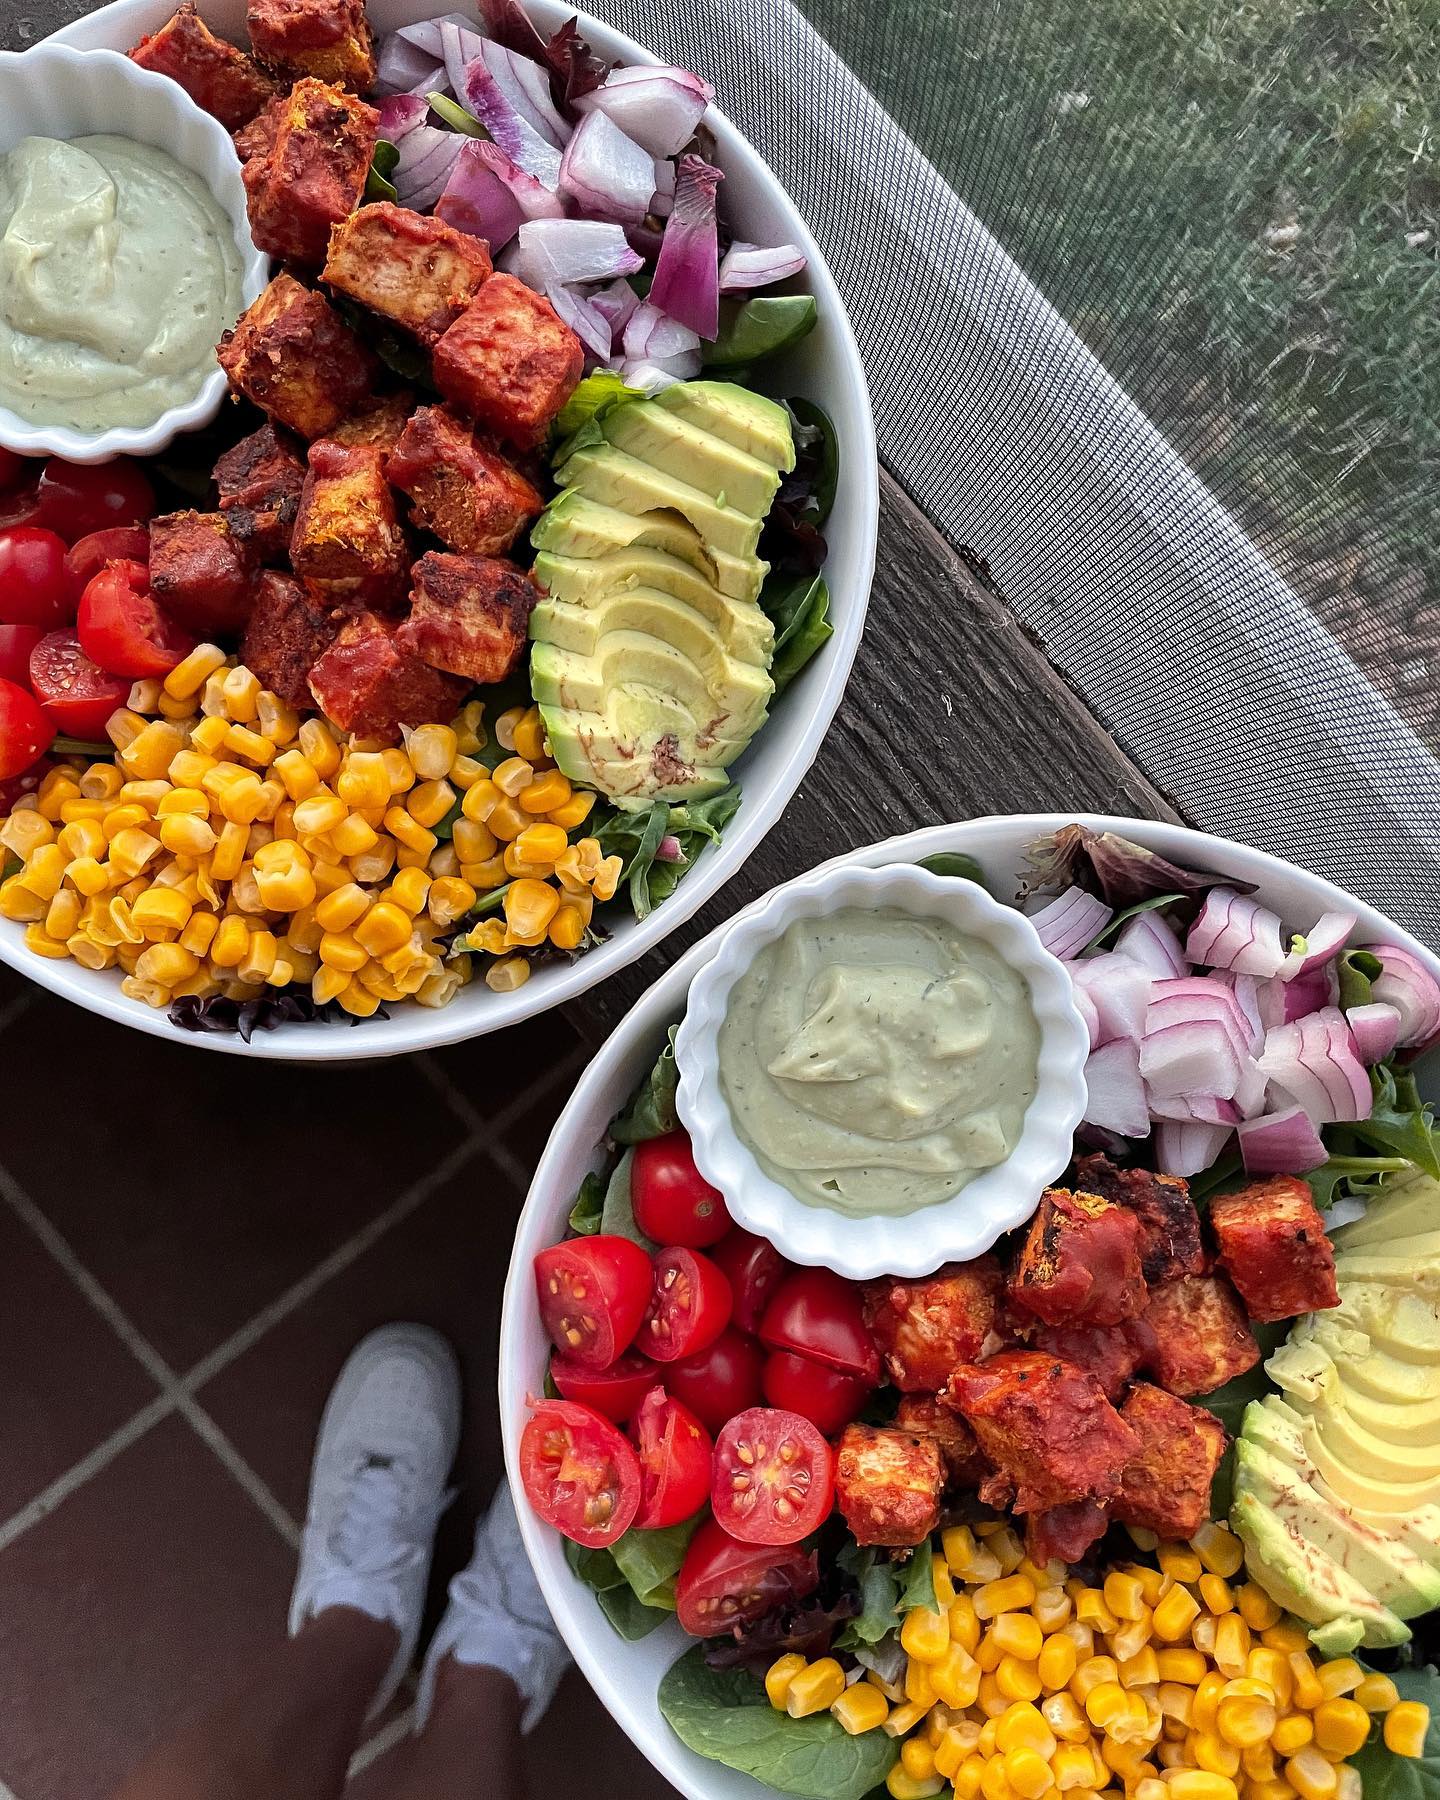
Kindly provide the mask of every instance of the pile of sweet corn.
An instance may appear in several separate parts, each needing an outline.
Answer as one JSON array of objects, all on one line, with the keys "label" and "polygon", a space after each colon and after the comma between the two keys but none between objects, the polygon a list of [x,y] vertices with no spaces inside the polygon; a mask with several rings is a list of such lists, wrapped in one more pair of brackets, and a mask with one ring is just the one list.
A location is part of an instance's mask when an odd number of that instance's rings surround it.
[{"label": "pile of sweet corn", "polygon": [[[470,702],[453,722],[408,729],[403,749],[341,736],[321,717],[302,717],[217,646],[204,644],[159,682],[139,682],[107,725],[115,761],[59,763],[0,825],[0,845],[22,865],[0,883],[0,916],[23,923],[29,949],[97,969],[119,967],[125,994],[159,1008],[186,994],[252,999],[295,984],[361,1018],[403,997],[442,1007],[471,977],[471,958],[447,953],[447,940],[485,892],[500,890],[501,908],[472,936],[470,947],[493,955],[484,979],[496,990],[513,990],[530,975],[525,951],[546,944],[572,950],[582,942],[595,902],[614,896],[621,865],[592,838],[569,841],[594,805],[594,794],[576,791],[545,754],[539,710],[515,708],[495,721],[497,745],[513,752],[490,770],[477,754],[486,745],[482,703]],[[450,819],[448,842],[434,829]]]},{"label": "pile of sweet corn", "polygon": [[767,1673],[770,1704],[798,1718],[827,1709],[851,1735],[879,1729],[902,1742],[886,1783],[893,1800],[928,1800],[952,1786],[958,1800],[1039,1800],[1052,1793],[1077,1800],[1264,1800],[1361,1800],[1361,1777],[1345,1760],[1368,1740],[1373,1714],[1384,1714],[1383,1740],[1397,1755],[1421,1756],[1430,1719],[1425,1705],[1400,1701],[1394,1683],[1347,1657],[1318,1662],[1307,1638],[1256,1584],[1231,1584],[1243,1565],[1241,1542],[1221,1526],[1208,1523],[1191,1543],[1159,1545],[1156,1568],[1133,1564],[1110,1570],[1099,1588],[1065,1577],[1063,1564],[1035,1567],[1008,1526],[946,1530],[932,1567],[939,1610],[908,1611],[899,1634],[906,1661],[903,1678],[891,1683],[873,1670],[844,1670],[836,1658],[780,1657]]}]

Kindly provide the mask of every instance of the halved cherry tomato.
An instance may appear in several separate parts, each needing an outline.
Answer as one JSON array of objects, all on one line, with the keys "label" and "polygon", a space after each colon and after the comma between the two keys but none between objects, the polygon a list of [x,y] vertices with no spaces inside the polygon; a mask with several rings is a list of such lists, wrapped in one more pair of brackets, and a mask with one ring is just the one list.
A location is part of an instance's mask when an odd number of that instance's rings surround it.
[{"label": "halved cherry tomato", "polygon": [[835,1370],[792,1351],[772,1351],[764,1363],[762,1381],[764,1398],[774,1407],[786,1409],[809,1419],[826,1438],[834,1435],[859,1415],[873,1387],[866,1379]]},{"label": "halved cherry tomato", "polygon": [[679,1246],[659,1250],[654,1258],[652,1292],[637,1339],[637,1347],[657,1361],[668,1363],[703,1350],[720,1335],[730,1318],[730,1292],[728,1282],[716,1265],[703,1255]]},{"label": "halved cherry tomato", "polygon": [[862,1315],[860,1287],[823,1268],[801,1268],[789,1276],[777,1289],[761,1321],[759,1336],[768,1348],[794,1351],[826,1365],[864,1378],[874,1387],[880,1379],[880,1358]]},{"label": "halved cherry tomato", "polygon": [[635,1338],[649,1303],[652,1281],[650,1260],[639,1246],[627,1238],[605,1234],[565,1241],[537,1254],[534,1264],[537,1294],[543,1322],[553,1344],[576,1364],[592,1369],[605,1369],[615,1362]]},{"label": "halved cherry tomato", "polygon": [[109,563],[115,561],[128,561],[148,565],[149,551],[149,534],[145,528],[137,526],[121,526],[103,529],[92,533],[73,544],[66,556],[66,564],[75,583],[77,592],[83,592],[85,585]]},{"label": "halved cherry tomato", "polygon": [[56,765],[54,759],[47,755],[43,755],[26,769],[15,776],[0,779],[0,820],[9,815],[17,802],[24,796],[36,792],[48,770]]},{"label": "halved cherry tomato", "polygon": [[558,1352],[551,1360],[550,1373],[556,1387],[564,1398],[587,1406],[618,1423],[628,1421],[635,1413],[646,1396],[663,1378],[659,1365],[633,1351],[628,1351],[606,1369],[594,1370]]},{"label": "halved cherry tomato", "polygon": [[743,1331],[755,1333],[776,1287],[791,1266],[768,1241],[735,1226],[715,1246],[711,1254],[731,1283],[734,1321]]},{"label": "halved cherry tomato", "polygon": [[109,527],[137,525],[148,521],[156,511],[153,489],[139,465],[127,457],[96,465],[70,464],[53,457],[46,461],[39,478],[38,502],[41,521],[73,543],[90,534]]},{"label": "halved cherry tomato", "polygon": [[15,452],[0,447],[0,492],[5,491],[18,482],[26,466],[26,459]]},{"label": "halved cherry tomato", "polygon": [[688,1134],[682,1129],[636,1144],[630,1176],[631,1194],[636,1222],[642,1232],[656,1243],[699,1249],[715,1244],[729,1231],[731,1223],[722,1193],[702,1178],[695,1164]]},{"label": "halved cherry tomato", "polygon": [[91,741],[103,740],[108,719],[127,700],[131,683],[100,668],[84,651],[76,634],[67,630],[47,633],[31,652],[29,671],[32,691],[57,729],[71,736]]},{"label": "halved cherry tomato", "polygon": [[683,1400],[712,1432],[717,1432],[735,1414],[759,1404],[762,1398],[761,1375],[765,1354],[756,1342],[730,1325],[706,1349],[666,1364],[663,1378],[671,1393]]},{"label": "halved cherry tomato", "polygon": [[22,525],[0,531],[0,622],[35,625],[47,631],[74,620],[78,592],[65,566],[66,545],[56,533],[39,527]]},{"label": "halved cherry tomato", "polygon": [[37,477],[0,495],[0,529],[38,524],[41,519]]},{"label": "halved cherry tomato", "polygon": [[134,679],[162,676],[178,665],[195,646],[196,639],[176,625],[149,593],[148,570],[142,562],[124,560],[109,563],[87,583],[81,598],[77,619],[77,633],[87,654],[102,668]]},{"label": "halved cherry tomato", "polygon": [[0,778],[19,776],[36,762],[49,747],[56,734],[55,724],[47,718],[31,692],[11,681],[0,679]]},{"label": "halved cherry tomato", "polygon": [[689,1518],[705,1504],[711,1485],[712,1438],[691,1409],[657,1385],[640,1405],[633,1426],[641,1466],[642,1496],[635,1524],[642,1529],[663,1529]]},{"label": "halved cherry tomato", "polygon": [[677,1581],[676,1598],[679,1624],[690,1635],[703,1638],[730,1633],[735,1627],[756,1621],[773,1610],[809,1596],[819,1585],[818,1554],[804,1552],[795,1546],[765,1547],[739,1541],[712,1519],[702,1524],[689,1544]]},{"label": "halved cherry tomato", "polygon": [[794,1412],[758,1406],[732,1418],[717,1437],[713,1462],[711,1500],[714,1516],[729,1533],[745,1542],[772,1545],[793,1544],[815,1530],[829,1514],[833,1500],[833,1457],[829,1446],[814,1424]]},{"label": "halved cherry tomato", "polygon": [[641,1473],[636,1451],[615,1425],[588,1408],[565,1401],[533,1401],[533,1415],[523,1431],[519,1451],[522,1481],[527,1497],[538,1516],[572,1540],[588,1548],[603,1548],[615,1542],[633,1522],[641,1499]]},{"label": "halved cherry tomato", "polygon": [[23,624],[0,624],[0,677],[25,687],[29,685],[29,655],[44,634],[40,627]]}]

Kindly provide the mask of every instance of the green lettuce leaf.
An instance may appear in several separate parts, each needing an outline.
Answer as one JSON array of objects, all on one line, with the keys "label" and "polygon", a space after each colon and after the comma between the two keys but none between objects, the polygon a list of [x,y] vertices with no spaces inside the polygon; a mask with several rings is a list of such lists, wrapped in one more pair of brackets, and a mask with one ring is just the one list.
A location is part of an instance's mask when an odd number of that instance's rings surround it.
[{"label": "green lettuce leaf", "polygon": [[628,1149],[621,1157],[609,1179],[602,1208],[600,1230],[603,1234],[625,1237],[638,1244],[648,1252],[657,1248],[640,1230],[635,1221],[631,1193],[630,1175],[634,1151]]},{"label": "green lettuce leaf", "polygon": [[568,1225],[572,1233],[583,1236],[594,1235],[600,1230],[607,1185],[606,1177],[597,1171],[591,1171],[585,1176],[568,1217]]},{"label": "green lettuce leaf", "polygon": [[628,1105],[611,1124],[609,1134],[616,1142],[631,1145],[672,1132],[679,1124],[675,1103],[679,1080],[674,1051],[677,1026],[669,1029],[666,1044],[646,1079]]},{"label": "green lettuce leaf", "polygon": [[1384,1745],[1379,1719],[1374,1722],[1369,1742],[1348,1760],[1362,1778],[1364,1800],[1440,1800],[1440,1673],[1432,1666],[1394,1670],[1391,1676],[1403,1699],[1422,1702],[1430,1707],[1430,1722],[1423,1755],[1416,1760],[1397,1756]]},{"label": "green lettuce leaf", "polygon": [[917,866],[943,877],[959,878],[971,881],[982,887],[986,885],[983,870],[977,859],[967,854],[954,852],[941,852],[919,860]]},{"label": "green lettuce leaf", "polygon": [[775,625],[775,642],[770,672],[777,694],[785,689],[834,632],[828,619],[829,593],[823,574],[773,575],[767,579],[760,595],[760,604]]},{"label": "green lettuce leaf", "polygon": [[646,1530],[631,1527],[613,1546],[610,1553],[616,1565],[639,1600],[648,1607],[671,1611],[675,1610],[675,1581],[691,1539],[708,1513],[705,1508],[691,1518],[669,1528]]}]

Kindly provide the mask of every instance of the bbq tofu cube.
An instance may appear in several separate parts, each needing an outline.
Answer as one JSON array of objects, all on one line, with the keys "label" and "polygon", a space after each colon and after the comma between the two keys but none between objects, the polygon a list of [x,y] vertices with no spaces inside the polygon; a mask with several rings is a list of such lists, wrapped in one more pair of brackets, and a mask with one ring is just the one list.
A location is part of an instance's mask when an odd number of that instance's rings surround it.
[{"label": "bbq tofu cube", "polygon": [[939,1393],[957,1365],[975,1362],[994,1327],[1003,1281],[999,1263],[989,1255],[971,1262],[948,1264],[931,1276],[913,1280],[885,1277],[866,1283],[863,1296],[864,1318],[894,1384],[904,1392]]},{"label": "bbq tofu cube", "polygon": [[412,575],[411,612],[400,628],[398,644],[434,667],[465,677],[469,684],[491,684],[503,680],[517,665],[525,647],[529,614],[539,595],[530,578],[506,561],[466,555],[429,551],[415,563]]},{"label": "bbq tofu cube", "polygon": [[1042,1568],[1052,1560],[1072,1565],[1082,1560],[1091,1546],[1103,1536],[1109,1524],[1108,1507],[1087,1498],[1032,1513],[1026,1518],[1025,1553],[1036,1566]]},{"label": "bbq tofu cube", "polygon": [[338,628],[324,600],[287,574],[266,570],[256,583],[254,604],[240,646],[240,661],[271,691],[292,706],[308,709],[313,703],[308,681],[309,672],[337,635]]},{"label": "bbq tofu cube", "polygon": [[276,277],[222,340],[217,356],[232,386],[277,421],[308,440],[319,437],[331,430],[372,394],[379,367],[372,356],[323,297],[284,273]]},{"label": "bbq tofu cube", "polygon": [[916,1436],[932,1438],[939,1447],[947,1485],[952,1488],[975,1489],[990,1473],[990,1466],[980,1450],[975,1434],[959,1415],[942,1405],[933,1394],[904,1394],[897,1408],[894,1423],[898,1429]]},{"label": "bbq tofu cube", "polygon": [[385,478],[383,452],[373,447],[349,447],[324,438],[313,445],[290,546],[294,572],[338,608],[397,607],[404,597],[410,574],[410,548],[396,512],[394,494]]},{"label": "bbq tofu cube", "polygon": [[245,53],[211,33],[191,1],[187,0],[157,32],[143,37],[129,54],[137,65],[172,78],[202,107],[232,132],[252,121],[276,92],[274,81]]},{"label": "bbq tofu cube", "polygon": [[468,309],[437,343],[434,354],[434,380],[441,393],[461,411],[493,434],[524,449],[542,442],[553,419],[578,384],[583,371],[584,353],[578,337],[562,322],[549,302],[510,275],[497,274],[484,284]]},{"label": "bbq tofu cube", "polygon": [[268,424],[239,441],[216,462],[214,473],[221,508],[236,539],[248,546],[255,559],[262,563],[280,562],[288,556],[291,537],[305,475],[305,462],[300,448],[289,435]]},{"label": "bbq tofu cube", "polygon": [[482,442],[468,424],[445,407],[421,407],[409,421],[386,470],[390,481],[411,497],[415,520],[453,549],[488,556],[501,556],[543,505],[542,497],[512,465]]},{"label": "bbq tofu cube", "polygon": [[1137,1454],[1138,1442],[1091,1374],[1039,1351],[1009,1350],[975,1365],[964,1365],[953,1374],[941,1400],[964,1416],[1001,1479],[985,1483],[980,1496],[987,1501],[1013,1487],[1016,1512],[1039,1511],[1081,1500],[1104,1501],[1117,1490],[1122,1470]]},{"label": "bbq tofu cube", "polygon": [[315,77],[366,94],[375,86],[377,68],[373,35],[367,19],[364,0],[249,0],[246,17],[251,43],[261,60],[289,75]]},{"label": "bbq tofu cube", "polygon": [[1227,1445],[1227,1432],[1213,1414],[1146,1383],[1135,1384],[1120,1413],[1139,1439],[1140,1450],[1122,1473],[1120,1489],[1111,1506],[1112,1515],[1122,1523],[1150,1529],[1166,1540],[1189,1540],[1210,1515],[1211,1482]]},{"label": "bbq tofu cube", "polygon": [[1222,1276],[1188,1277],[1153,1290],[1148,1305],[1137,1327],[1143,1346],[1143,1365],[1162,1387],[1177,1395],[1207,1394],[1255,1365],[1261,1354],[1234,1289]]},{"label": "bbq tofu cube", "polygon": [[388,472],[389,461],[415,408],[414,395],[407,388],[382,396],[368,403],[345,419],[326,435],[333,442],[348,446],[377,448],[381,453]]},{"label": "bbq tofu cube", "polygon": [[247,545],[235,535],[225,514],[187,511],[152,519],[149,526],[149,582],[154,598],[180,625],[206,639],[238,632],[247,621],[253,597],[255,563]]},{"label": "bbq tofu cube", "polygon": [[944,1474],[940,1449],[934,1437],[916,1435],[900,1429],[853,1424],[846,1427],[836,1448],[835,1501],[855,1541],[862,1545],[908,1547],[922,1544],[939,1524]]},{"label": "bbq tofu cube", "polygon": [[1028,1346],[1090,1371],[1110,1401],[1116,1405],[1143,1359],[1142,1332],[1138,1321],[1131,1320],[1112,1327],[1085,1326],[1073,1327],[1038,1326],[1029,1332]]},{"label": "bbq tofu cube", "polygon": [[1143,1311],[1146,1293],[1140,1262],[1140,1228],[1136,1216],[1096,1195],[1050,1188],[1043,1195],[1008,1287],[1014,1305],[1053,1326],[1115,1325]]},{"label": "bbq tofu cube", "polygon": [[397,645],[395,623],[369,611],[349,620],[310,671],[308,688],[324,715],[343,731],[385,739],[398,738],[400,727],[453,718],[470,684],[438,671]]},{"label": "bbq tofu cube", "polygon": [[1251,1319],[1261,1322],[1277,1321],[1339,1305],[1333,1248],[1307,1182],[1297,1177],[1279,1176],[1212,1200],[1209,1217],[1218,1243],[1218,1259],[1238,1290]]},{"label": "bbq tofu cube", "polygon": [[311,78],[300,81],[286,98],[274,140],[267,151],[246,161],[243,170],[252,235],[258,248],[282,260],[318,269],[325,261],[331,230],[360,204],[377,138],[379,112],[341,89]]},{"label": "bbq tofu cube", "polygon": [[1147,1284],[1156,1285],[1203,1272],[1205,1264],[1199,1217],[1184,1179],[1140,1169],[1121,1169],[1101,1154],[1076,1159],[1075,1189],[1102,1197],[1134,1213],[1139,1221],[1142,1271]]},{"label": "bbq tofu cube", "polygon": [[287,112],[288,97],[288,93],[275,95],[253,119],[233,133],[233,141],[242,165],[259,156],[267,155],[273,147]]},{"label": "bbq tofu cube", "polygon": [[452,228],[441,220],[386,201],[365,206],[334,226],[322,275],[324,282],[412,333],[431,348],[466,310],[493,270],[487,246],[480,239]]}]

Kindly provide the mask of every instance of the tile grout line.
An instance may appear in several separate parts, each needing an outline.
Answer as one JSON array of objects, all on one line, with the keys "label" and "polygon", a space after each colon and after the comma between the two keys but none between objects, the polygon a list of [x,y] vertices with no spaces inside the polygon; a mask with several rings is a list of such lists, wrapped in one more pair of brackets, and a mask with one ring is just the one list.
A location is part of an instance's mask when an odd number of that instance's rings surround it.
[{"label": "tile grout line", "polygon": [[[363,1743],[356,1752],[347,1769],[346,1780],[351,1782],[408,1736],[413,1729],[416,1708],[412,1705]],[[0,1790],[0,1800],[6,1799]]]},{"label": "tile grout line", "polygon": [[9,1519],[0,1524],[0,1553],[5,1550],[27,1531],[45,1519],[76,1491],[176,1409],[172,1396],[160,1394],[68,1470],[58,1477]]}]

